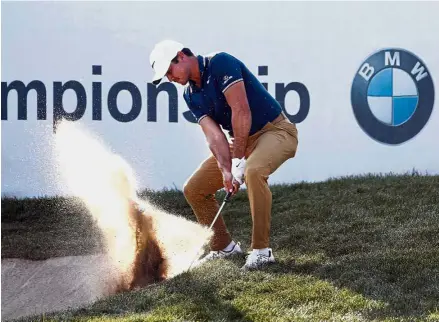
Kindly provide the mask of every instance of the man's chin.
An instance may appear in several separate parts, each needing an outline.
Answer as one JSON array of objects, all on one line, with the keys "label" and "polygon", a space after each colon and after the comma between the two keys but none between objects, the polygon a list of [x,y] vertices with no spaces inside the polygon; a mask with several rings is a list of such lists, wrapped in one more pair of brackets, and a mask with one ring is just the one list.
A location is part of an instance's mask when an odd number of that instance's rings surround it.
[{"label": "man's chin", "polygon": [[185,85],[188,83],[188,80],[184,81],[180,80],[176,81],[173,81],[173,83],[176,83],[184,86]]}]

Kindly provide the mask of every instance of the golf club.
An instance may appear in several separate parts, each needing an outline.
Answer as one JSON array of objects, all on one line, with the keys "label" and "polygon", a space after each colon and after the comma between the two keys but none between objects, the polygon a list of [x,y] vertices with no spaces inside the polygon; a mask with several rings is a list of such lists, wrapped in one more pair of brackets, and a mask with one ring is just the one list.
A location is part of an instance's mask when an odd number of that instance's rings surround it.
[{"label": "golf club", "polygon": [[[220,214],[223,208],[228,201],[229,201],[232,194],[232,192],[228,192],[224,199],[222,204],[212,222],[209,228],[209,229],[213,229],[212,228]],[[192,261],[188,269],[188,271],[190,270],[193,264],[196,260],[198,258],[198,254],[203,247],[204,243],[203,243],[196,253],[195,256],[195,257]]]}]

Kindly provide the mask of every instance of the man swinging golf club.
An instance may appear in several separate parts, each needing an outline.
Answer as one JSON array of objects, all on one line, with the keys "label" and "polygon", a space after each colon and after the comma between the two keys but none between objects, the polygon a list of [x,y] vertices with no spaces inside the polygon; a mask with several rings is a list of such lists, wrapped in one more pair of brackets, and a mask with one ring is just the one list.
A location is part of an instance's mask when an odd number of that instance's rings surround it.
[{"label": "man swinging golf club", "polygon": [[[195,55],[181,44],[172,40],[165,40],[156,44],[150,55],[150,63],[154,71],[153,84],[158,85],[165,76],[170,81],[185,85],[184,99],[203,131],[212,155],[201,163],[184,185],[184,195],[194,212],[199,223],[210,226],[219,208],[214,193],[223,187],[234,195],[245,181],[247,187],[253,223],[251,250],[242,269],[255,269],[275,261],[272,250],[269,245],[272,197],[267,180],[285,161],[295,156],[298,143],[297,127],[285,117],[279,104],[240,60],[225,52],[221,52],[204,56]],[[242,253],[241,246],[232,239],[222,217],[220,215],[213,226],[214,234],[210,243],[211,251],[199,263]],[[221,129],[228,131],[231,140],[230,144]]]}]

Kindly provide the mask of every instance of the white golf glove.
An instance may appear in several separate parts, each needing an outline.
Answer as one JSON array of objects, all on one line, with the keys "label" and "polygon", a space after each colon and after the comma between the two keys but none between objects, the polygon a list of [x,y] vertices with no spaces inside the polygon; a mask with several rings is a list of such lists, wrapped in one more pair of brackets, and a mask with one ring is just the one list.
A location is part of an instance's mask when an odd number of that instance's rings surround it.
[{"label": "white golf glove", "polygon": [[245,156],[241,159],[237,158],[233,158],[232,161],[232,167],[231,171],[234,178],[241,186],[244,182],[244,176],[246,164]]}]

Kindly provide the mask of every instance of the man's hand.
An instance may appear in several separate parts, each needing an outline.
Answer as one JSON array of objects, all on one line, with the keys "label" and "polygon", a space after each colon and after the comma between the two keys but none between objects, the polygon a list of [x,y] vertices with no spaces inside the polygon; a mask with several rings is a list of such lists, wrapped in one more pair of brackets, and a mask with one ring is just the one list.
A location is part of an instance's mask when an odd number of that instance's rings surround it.
[{"label": "man's hand", "polygon": [[234,178],[231,172],[223,172],[223,184],[226,191],[227,192],[232,192],[232,195],[236,194],[240,187],[240,185]]},{"label": "man's hand", "polygon": [[232,161],[232,167],[231,171],[234,178],[241,186],[244,182],[244,177],[246,164],[246,160],[244,156],[243,158],[239,159],[240,158],[233,158]]}]

